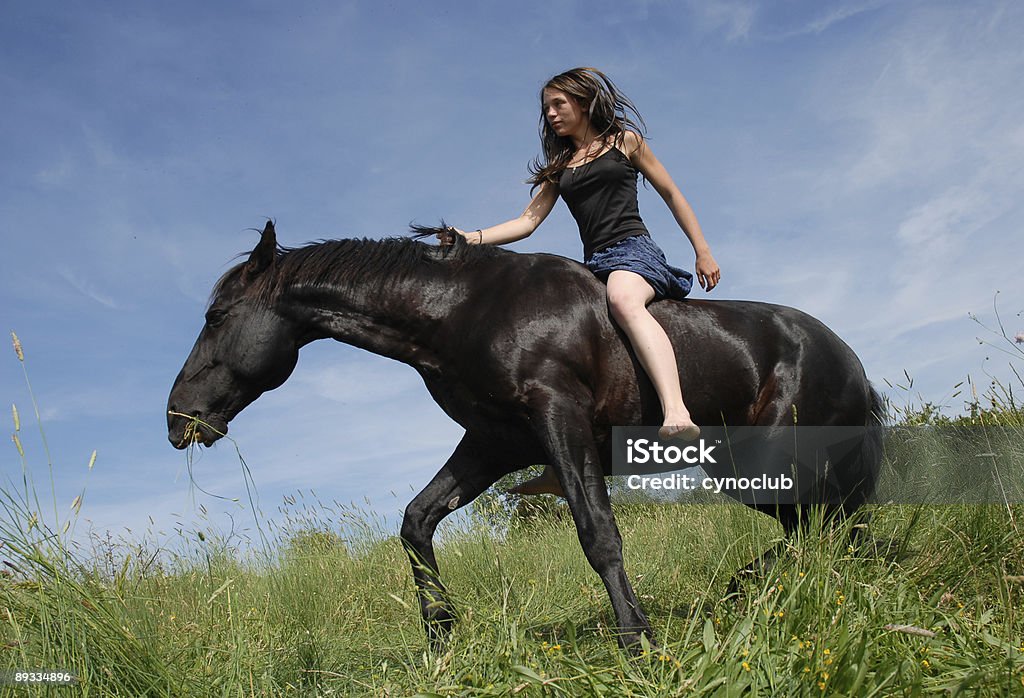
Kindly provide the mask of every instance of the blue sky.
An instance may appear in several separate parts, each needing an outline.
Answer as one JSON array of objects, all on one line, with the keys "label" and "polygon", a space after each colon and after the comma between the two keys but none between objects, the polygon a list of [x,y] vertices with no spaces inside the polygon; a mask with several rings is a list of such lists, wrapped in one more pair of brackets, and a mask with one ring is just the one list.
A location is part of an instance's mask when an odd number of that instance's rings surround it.
[{"label": "blue sky", "polygon": [[[1023,330],[1024,196],[1023,6],[1013,2],[588,2],[564,0],[539,3],[105,3],[5,3],[0,31],[0,85],[5,96],[0,176],[2,326],[19,334],[51,446],[60,514],[84,485],[83,525],[128,536],[191,527],[201,504],[219,527],[230,513],[244,528],[247,515],[237,506],[191,490],[184,457],[166,443],[164,409],[167,393],[200,328],[208,291],[233,257],[256,243],[254,229],[273,216],[284,245],[331,237],[402,235],[411,221],[481,227],[518,215],[529,199],[525,166],[537,153],[537,92],[547,77],[575,65],[596,65],[611,75],[645,115],[653,148],[693,205],[724,273],[713,297],[762,300],[799,307],[822,319],[859,352],[873,381],[901,403],[908,394],[885,386],[914,376],[913,398],[960,406],[952,387],[969,374],[984,388],[988,373],[1007,380],[1006,357],[977,342],[987,334],[968,314],[992,325],[994,297],[1010,334]],[[460,437],[408,367],[340,345],[322,342],[306,348],[293,379],[252,406],[231,425],[270,516],[286,496],[313,488],[322,500],[355,501],[390,517],[429,479]],[[45,489],[48,477],[19,363],[12,352],[0,364],[1,397],[19,407],[27,458]],[[227,443],[199,454],[193,468],[199,486],[228,498],[246,496],[237,456]],[[671,260],[692,268],[692,250],[653,190],[641,190],[641,212]],[[561,204],[538,232],[512,249],[581,256],[574,224]],[[13,446],[0,462],[5,478],[20,479],[20,462]],[[99,456],[91,473],[85,467],[94,448]]]}]

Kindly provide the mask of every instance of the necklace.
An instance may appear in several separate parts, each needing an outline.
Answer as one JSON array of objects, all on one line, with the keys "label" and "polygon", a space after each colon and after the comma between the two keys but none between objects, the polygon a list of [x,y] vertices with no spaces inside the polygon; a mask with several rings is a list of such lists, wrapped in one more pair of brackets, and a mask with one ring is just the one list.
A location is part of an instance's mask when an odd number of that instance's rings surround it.
[{"label": "necklace", "polygon": [[[577,153],[578,156],[581,152],[580,161],[577,165],[571,167],[572,174],[575,175],[578,168],[593,162],[593,159],[588,160],[593,153],[593,145],[598,142],[596,138],[585,146],[581,146]],[[603,147],[603,143],[599,146],[598,150]]]}]

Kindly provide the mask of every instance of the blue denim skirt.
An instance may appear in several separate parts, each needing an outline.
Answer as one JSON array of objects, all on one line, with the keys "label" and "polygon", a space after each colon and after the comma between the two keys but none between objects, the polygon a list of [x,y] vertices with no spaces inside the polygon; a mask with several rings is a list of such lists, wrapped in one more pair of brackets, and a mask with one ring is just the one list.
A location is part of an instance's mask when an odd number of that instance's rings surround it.
[{"label": "blue denim skirt", "polygon": [[649,235],[640,234],[627,238],[595,253],[584,264],[605,283],[612,271],[619,270],[631,271],[643,277],[654,289],[656,296],[655,300],[666,298],[681,300],[687,296],[692,288],[693,276],[689,272],[669,265],[663,252]]}]

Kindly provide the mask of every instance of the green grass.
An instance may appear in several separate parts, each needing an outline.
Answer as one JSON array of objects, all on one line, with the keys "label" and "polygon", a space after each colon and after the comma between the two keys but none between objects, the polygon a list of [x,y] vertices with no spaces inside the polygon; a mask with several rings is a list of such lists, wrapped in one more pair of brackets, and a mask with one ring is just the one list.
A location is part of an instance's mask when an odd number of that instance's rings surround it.
[{"label": "green grass", "polygon": [[[61,669],[77,675],[77,687],[6,688],[15,695],[176,696],[352,695],[365,696],[771,696],[1024,695],[1024,560],[1020,505],[876,506],[868,540],[851,544],[851,524],[830,528],[813,521],[809,533],[789,542],[778,564],[767,576],[748,580],[741,595],[723,599],[731,574],[778,540],[782,531],[772,520],[722,500],[693,504],[616,503],[628,571],[655,630],[657,647],[635,657],[617,649],[612,612],[603,585],[587,564],[563,505],[548,499],[526,511],[493,494],[439,534],[438,560],[460,617],[446,648],[431,652],[423,633],[409,566],[400,542],[367,512],[289,499],[283,507],[280,528],[267,524],[265,549],[242,554],[214,530],[172,542],[143,540],[81,553],[70,543],[74,521],[46,523],[50,497],[38,497],[22,454],[23,479],[0,488],[0,557],[8,562],[0,579],[0,670]],[[1021,425],[1017,406],[994,403],[960,418],[988,420],[981,425]]]},{"label": "green grass", "polygon": [[850,547],[847,531],[818,529],[794,542],[769,577],[749,582],[742,597],[722,600],[729,574],[780,535],[770,521],[735,505],[629,506],[616,511],[625,541],[627,566],[656,631],[660,649],[634,659],[617,650],[606,593],[583,557],[570,523],[556,516],[513,525],[500,540],[471,523],[447,532],[438,557],[461,617],[448,646],[440,653],[427,650],[405,554],[396,538],[351,546],[327,534],[295,536],[274,563],[245,562],[215,550],[147,566],[148,554],[125,557],[113,577],[88,568],[40,544],[18,563],[23,571],[1,582],[5,668],[60,668],[77,674],[83,695],[553,695],[909,695],[946,691],[975,695],[1004,695],[1024,691],[1024,620],[1018,610],[1024,590],[1024,544],[1013,518],[1023,512],[1003,507],[879,508],[872,523],[873,536],[887,544]]}]

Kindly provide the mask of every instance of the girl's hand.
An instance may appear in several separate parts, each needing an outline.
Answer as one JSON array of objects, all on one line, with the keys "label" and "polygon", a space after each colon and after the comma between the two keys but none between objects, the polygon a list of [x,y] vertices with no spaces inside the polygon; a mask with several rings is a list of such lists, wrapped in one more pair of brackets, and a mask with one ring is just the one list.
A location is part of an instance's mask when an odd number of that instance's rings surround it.
[{"label": "girl's hand", "polygon": [[710,252],[706,252],[697,256],[695,267],[697,278],[701,286],[706,292],[710,292],[719,282],[721,277],[720,268]]},{"label": "girl's hand", "polygon": [[441,246],[449,246],[455,243],[454,235],[458,234],[464,237],[462,238],[467,238],[467,234],[463,231],[452,226],[449,226],[441,230],[436,236]]}]

